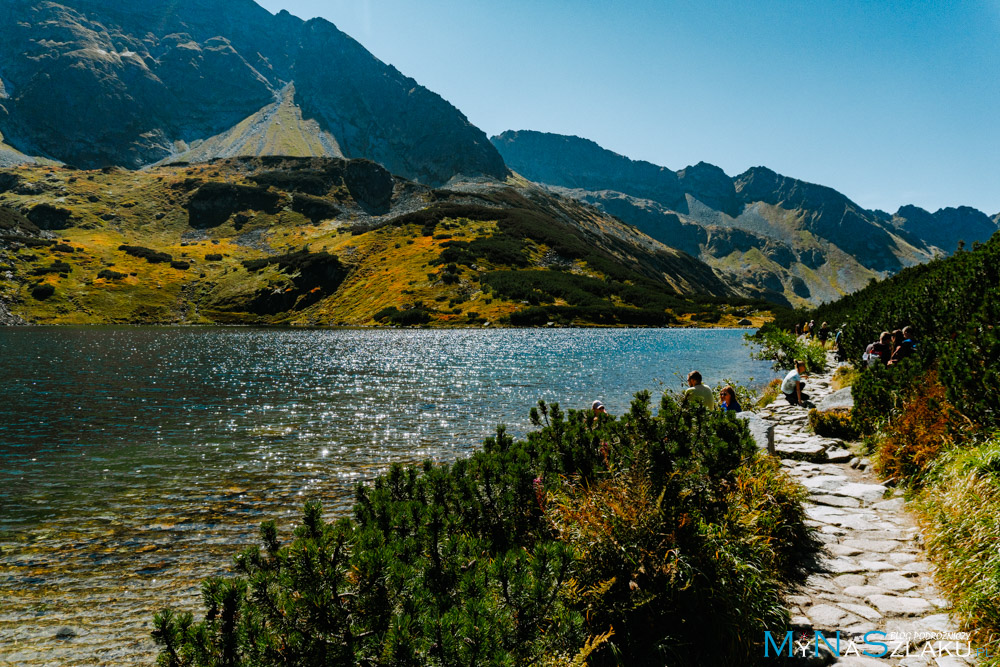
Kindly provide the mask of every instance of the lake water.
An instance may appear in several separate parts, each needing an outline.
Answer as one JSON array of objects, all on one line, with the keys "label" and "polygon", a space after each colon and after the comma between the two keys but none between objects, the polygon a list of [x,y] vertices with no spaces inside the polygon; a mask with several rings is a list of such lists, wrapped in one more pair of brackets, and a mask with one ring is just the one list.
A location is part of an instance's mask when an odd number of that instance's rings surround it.
[{"label": "lake water", "polygon": [[320,499],[329,515],[349,510],[354,485],[377,474],[393,462],[446,461],[468,454],[502,422],[518,435],[529,429],[528,411],[539,399],[581,409],[600,398],[614,415],[625,411],[635,390],[682,390],[688,370],[699,369],[710,386],[726,378],[760,385],[774,376],[769,363],[751,360],[740,330],[648,329],[436,330],[282,330],[226,328],[0,328],[0,664],[127,664],[156,651],[148,635],[152,613],[165,606],[198,610],[200,579],[226,571],[233,555],[255,539],[260,521],[276,516],[285,537],[306,499]]}]

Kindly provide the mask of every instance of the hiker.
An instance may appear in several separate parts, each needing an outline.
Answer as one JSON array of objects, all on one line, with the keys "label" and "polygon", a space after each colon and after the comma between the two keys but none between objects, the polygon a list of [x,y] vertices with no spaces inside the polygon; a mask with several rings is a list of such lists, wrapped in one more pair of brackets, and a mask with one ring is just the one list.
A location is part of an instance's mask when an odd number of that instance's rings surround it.
[{"label": "hiker", "polygon": [[891,339],[891,335],[888,331],[883,331],[878,340],[868,345],[862,358],[870,368],[880,363],[883,365],[887,364],[893,350]]},{"label": "hiker", "polygon": [[720,407],[723,412],[742,412],[742,409],[739,403],[734,388],[730,385],[726,385],[720,392]]},{"label": "hiker", "polygon": [[683,402],[692,404],[699,403],[705,407],[711,409],[715,407],[714,399],[712,391],[702,383],[702,376],[697,370],[689,372],[688,381],[689,388],[684,391]]},{"label": "hiker", "polygon": [[795,360],[795,368],[788,373],[782,382],[781,389],[788,403],[792,405],[801,405],[809,398],[802,390],[805,384],[802,379],[806,369],[804,361]]},{"label": "hiker", "polygon": [[803,335],[808,337],[810,334],[810,322],[806,321],[803,327]]},{"label": "hiker", "polygon": [[829,336],[830,331],[827,322],[823,322],[819,330],[818,335],[819,341],[823,344],[825,344]]},{"label": "hiker", "polygon": [[847,362],[847,354],[843,344],[843,330],[841,326],[836,332],[834,339],[834,345],[836,352],[836,360],[839,362]]},{"label": "hiker", "polygon": [[907,326],[900,331],[901,339],[895,348],[887,364],[892,365],[912,355],[916,352],[916,343],[913,336],[913,327]]},{"label": "hiker", "polygon": [[802,325],[798,323],[795,324],[794,333],[797,338],[801,335],[802,331]]}]

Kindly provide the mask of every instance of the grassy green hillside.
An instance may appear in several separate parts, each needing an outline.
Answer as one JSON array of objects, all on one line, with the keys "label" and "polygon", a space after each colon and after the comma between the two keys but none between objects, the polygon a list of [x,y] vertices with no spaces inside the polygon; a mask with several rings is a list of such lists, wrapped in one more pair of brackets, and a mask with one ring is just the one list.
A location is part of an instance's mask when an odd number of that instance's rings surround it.
[{"label": "grassy green hillside", "polygon": [[448,189],[432,189],[394,177],[373,162],[330,159],[239,158],[198,165],[176,164],[137,172],[114,169],[84,171],[55,167],[27,166],[0,172],[0,208],[10,222],[0,233],[0,297],[14,314],[36,324],[134,323],[339,325],[416,324],[459,326],[490,324],[733,324],[746,315],[757,325],[765,316],[765,304],[745,302],[703,263],[650,239],[625,224],[571,200],[554,197],[523,181],[463,183]]}]

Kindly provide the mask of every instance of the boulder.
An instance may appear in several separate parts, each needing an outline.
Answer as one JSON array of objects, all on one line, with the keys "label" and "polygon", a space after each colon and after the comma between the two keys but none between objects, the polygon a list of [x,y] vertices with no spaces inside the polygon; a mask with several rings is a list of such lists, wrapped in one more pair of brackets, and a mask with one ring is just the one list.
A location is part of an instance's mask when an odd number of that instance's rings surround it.
[{"label": "boulder", "polygon": [[837,410],[847,410],[852,409],[854,404],[851,387],[847,387],[830,394],[819,400],[816,405],[816,409],[820,411]]},{"label": "boulder", "polygon": [[774,429],[774,425],[752,412],[746,411],[737,413],[737,418],[746,420],[750,432],[758,448],[767,451],[769,455],[775,455]]}]

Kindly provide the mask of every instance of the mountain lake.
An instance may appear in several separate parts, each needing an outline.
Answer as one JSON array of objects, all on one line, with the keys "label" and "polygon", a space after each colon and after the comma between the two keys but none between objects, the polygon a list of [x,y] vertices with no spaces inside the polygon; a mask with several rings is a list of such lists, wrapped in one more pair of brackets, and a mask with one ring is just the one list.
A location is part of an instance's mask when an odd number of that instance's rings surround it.
[{"label": "mountain lake", "polygon": [[777,376],[768,362],[752,360],[740,329],[303,330],[237,328],[73,327],[0,328],[0,614],[0,664],[35,665],[152,664],[156,648],[149,636],[153,612],[167,606],[201,614],[199,584],[203,577],[227,573],[233,555],[256,540],[259,522],[274,517],[285,540],[306,499],[319,499],[330,517],[350,512],[354,485],[371,479],[394,462],[449,461],[470,453],[503,422],[518,437],[531,428],[527,412],[539,399],[582,410],[599,398],[614,416],[625,412],[635,391],[649,389],[656,403],[664,390],[681,391],[688,371],[698,368],[711,386],[727,378],[756,387]]}]

